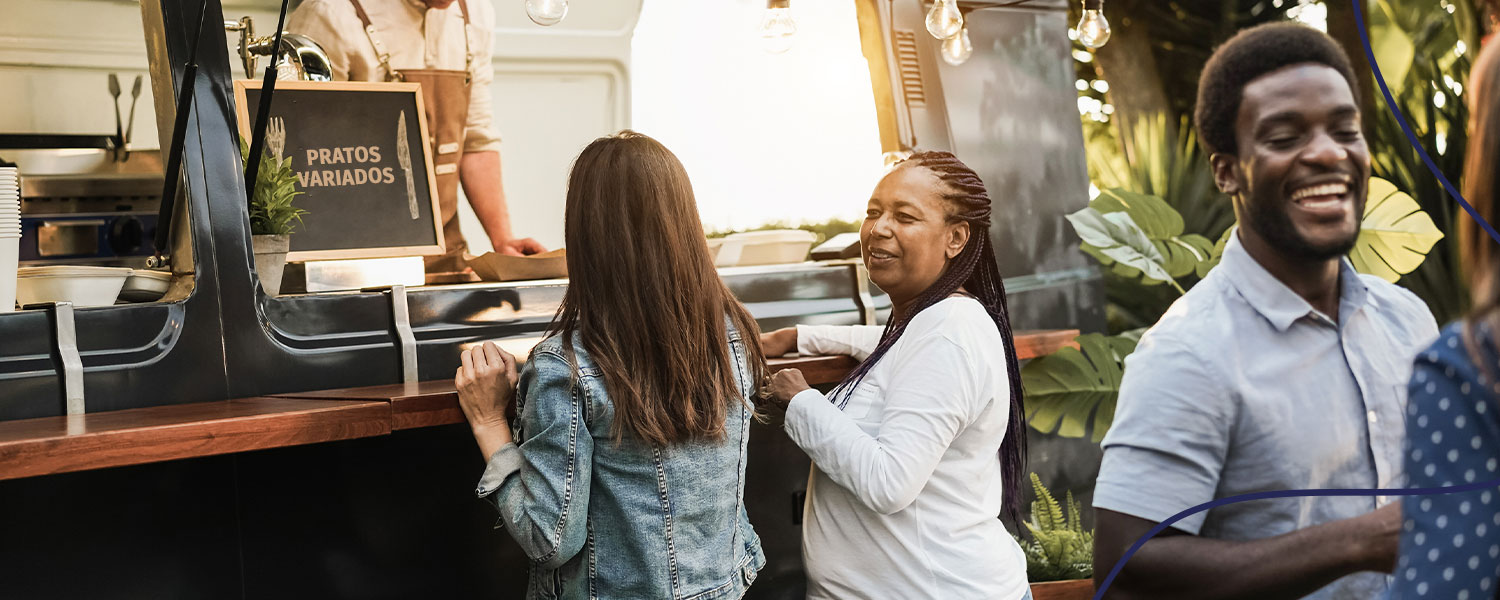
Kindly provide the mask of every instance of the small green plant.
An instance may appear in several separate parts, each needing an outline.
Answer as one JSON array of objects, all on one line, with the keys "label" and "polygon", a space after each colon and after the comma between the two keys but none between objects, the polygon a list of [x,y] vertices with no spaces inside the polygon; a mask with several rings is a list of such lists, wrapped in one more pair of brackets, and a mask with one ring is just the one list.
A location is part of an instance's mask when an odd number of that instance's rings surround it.
[{"label": "small green plant", "polygon": [[[292,233],[295,225],[302,223],[302,217],[307,211],[293,206],[293,199],[302,193],[296,189],[298,182],[290,157],[283,159],[274,157],[268,152],[263,152],[261,165],[258,172],[254,195],[249,204],[249,212],[252,235],[284,235]],[[242,157],[247,161],[250,151],[247,142],[241,137],[240,142]]]},{"label": "small green plant", "polygon": [[1035,473],[1030,473],[1030,479],[1037,498],[1031,505],[1031,521],[1024,524],[1030,533],[1031,541],[1017,537],[1026,557],[1028,581],[1035,582],[1087,579],[1093,577],[1093,531],[1084,531],[1078,506],[1069,490],[1066,496],[1066,513]]}]

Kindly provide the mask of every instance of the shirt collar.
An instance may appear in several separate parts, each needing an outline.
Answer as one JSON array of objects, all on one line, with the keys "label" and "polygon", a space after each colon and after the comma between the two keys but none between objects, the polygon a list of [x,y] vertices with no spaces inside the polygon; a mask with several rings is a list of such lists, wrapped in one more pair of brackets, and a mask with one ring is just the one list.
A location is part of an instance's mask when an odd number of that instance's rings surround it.
[{"label": "shirt collar", "polygon": [[[1230,236],[1218,268],[1227,270],[1227,279],[1250,306],[1265,318],[1279,331],[1285,332],[1296,320],[1311,314],[1320,314],[1303,298],[1270,273],[1243,248],[1236,233]],[[1347,259],[1340,259],[1340,323],[1356,312],[1368,301],[1368,289]]]}]

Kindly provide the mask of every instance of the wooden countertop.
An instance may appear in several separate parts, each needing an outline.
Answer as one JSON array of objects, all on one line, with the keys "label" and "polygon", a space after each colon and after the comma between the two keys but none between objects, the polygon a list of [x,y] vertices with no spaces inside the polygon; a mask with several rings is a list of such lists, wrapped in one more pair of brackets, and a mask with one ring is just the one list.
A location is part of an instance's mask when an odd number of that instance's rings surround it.
[{"label": "wooden countertop", "polygon": [[390,408],[386,402],[306,400],[267,397],[133,409],[80,415],[0,422],[0,479],[9,479],[331,441],[361,438],[390,433]]},{"label": "wooden countertop", "polygon": [[[391,431],[464,423],[451,379],[425,382],[279,394],[266,397],[132,409],[67,417],[54,417],[0,422],[0,480],[384,435]],[[848,356],[777,357],[768,361],[771,371],[798,367],[812,385],[838,383],[858,363]],[[1047,330],[1016,333],[1017,356],[1023,360],[1045,355],[1064,347],[1075,347],[1076,330]]]}]

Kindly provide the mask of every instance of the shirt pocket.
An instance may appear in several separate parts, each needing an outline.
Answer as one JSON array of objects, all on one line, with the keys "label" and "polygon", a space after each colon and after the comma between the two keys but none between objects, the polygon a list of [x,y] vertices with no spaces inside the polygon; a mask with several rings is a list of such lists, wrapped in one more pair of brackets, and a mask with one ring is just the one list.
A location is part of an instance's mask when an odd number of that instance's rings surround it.
[{"label": "shirt pocket", "polygon": [[883,411],[884,400],[881,386],[876,382],[866,379],[850,394],[842,410],[848,416],[860,424],[866,431],[870,433],[870,425],[878,425]]}]

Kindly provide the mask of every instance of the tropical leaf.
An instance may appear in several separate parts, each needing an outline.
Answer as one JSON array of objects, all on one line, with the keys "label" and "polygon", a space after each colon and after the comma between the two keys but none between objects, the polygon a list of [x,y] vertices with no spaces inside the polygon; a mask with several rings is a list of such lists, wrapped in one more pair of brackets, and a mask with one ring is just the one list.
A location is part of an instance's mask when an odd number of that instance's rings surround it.
[{"label": "tropical leaf", "polygon": [[1444,235],[1413,198],[1397,189],[1395,185],[1383,179],[1372,177],[1369,182],[1369,192],[1360,232],[1356,244],[1349,257],[1356,269],[1363,273],[1373,274],[1393,283],[1422,264],[1428,252]]},{"label": "tropical leaf", "polygon": [[1125,335],[1110,337],[1095,333],[1077,336],[1078,349],[1064,348],[1050,355],[1032,360],[1021,368],[1021,377],[1027,400],[1027,418],[1031,427],[1043,433],[1056,433],[1063,437],[1080,438],[1091,433],[1091,440],[1096,443],[1102,440],[1112,422],[1123,371],[1123,359],[1134,350],[1137,340]]},{"label": "tropical leaf", "polygon": [[1101,255],[1109,260],[1100,260],[1107,265],[1118,263],[1140,272],[1149,280],[1169,283],[1177,287],[1173,278],[1166,269],[1167,260],[1161,251],[1126,212],[1103,213],[1090,206],[1066,216],[1083,242],[1084,250],[1097,258]]},{"label": "tropical leaf", "polygon": [[[276,159],[268,152],[263,152],[261,165],[257,175],[257,185],[248,206],[252,235],[282,235],[292,233],[295,224],[302,224],[302,217],[307,211],[293,206],[294,198],[303,193],[295,189],[298,181],[290,158]],[[243,164],[247,164],[250,151],[247,141],[241,137],[240,144]]]},{"label": "tropical leaf", "polygon": [[1213,246],[1211,250],[1210,258],[1197,266],[1197,275],[1200,279],[1206,276],[1208,272],[1220,262],[1226,246],[1231,236],[1233,235],[1236,228],[1233,226],[1225,230],[1218,240]]}]

